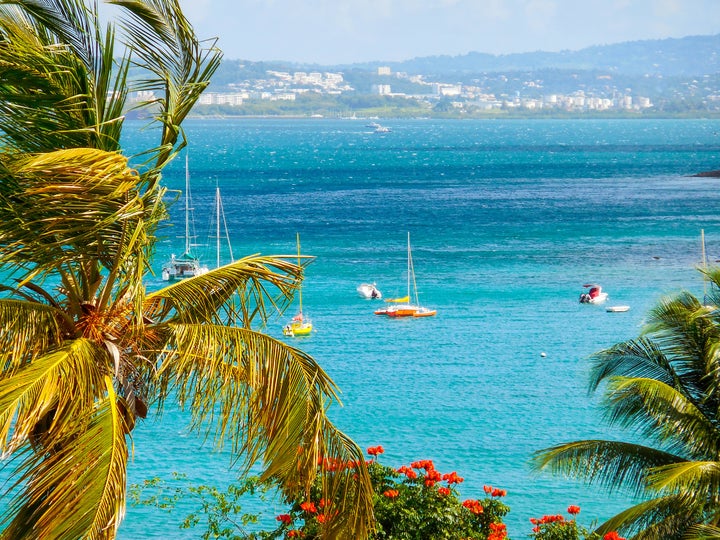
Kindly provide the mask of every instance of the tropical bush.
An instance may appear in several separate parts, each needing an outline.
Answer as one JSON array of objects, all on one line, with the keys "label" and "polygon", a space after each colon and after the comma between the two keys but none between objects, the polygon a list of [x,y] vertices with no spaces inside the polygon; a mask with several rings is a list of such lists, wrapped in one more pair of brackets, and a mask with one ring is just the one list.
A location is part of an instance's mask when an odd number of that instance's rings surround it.
[{"label": "tropical bush", "polygon": [[[373,506],[376,520],[375,531],[368,537],[377,540],[424,540],[431,539],[462,540],[502,540],[508,537],[503,519],[510,509],[502,500],[507,495],[505,490],[485,485],[483,499],[461,499],[458,489],[463,480],[456,472],[444,473],[438,471],[431,460],[422,460],[396,468],[380,464],[377,457],[383,453],[381,445],[367,449],[371,459],[363,464],[369,470],[373,491]],[[337,517],[337,500],[325,496],[320,475],[307,496],[286,500],[288,511],[276,516],[277,528],[269,531],[248,532],[245,525],[258,522],[260,515],[241,512],[240,496],[265,489],[258,483],[234,485],[222,492],[209,487],[171,488],[156,479],[134,487],[131,491],[135,503],[152,505],[162,508],[172,508],[180,500],[190,496],[201,502],[202,509],[187,516],[180,527],[199,525],[205,528],[203,538],[221,538],[226,540],[247,539],[301,538],[309,540],[334,537],[327,535],[327,527]],[[362,464],[326,458],[318,466],[329,471],[354,471]]]}]

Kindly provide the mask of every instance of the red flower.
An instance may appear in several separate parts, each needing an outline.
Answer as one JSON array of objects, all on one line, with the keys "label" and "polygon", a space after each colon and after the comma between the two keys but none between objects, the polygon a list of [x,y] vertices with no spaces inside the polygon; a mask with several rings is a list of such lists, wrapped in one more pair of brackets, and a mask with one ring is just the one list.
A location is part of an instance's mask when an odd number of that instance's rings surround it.
[{"label": "red flower", "polygon": [[475,500],[466,500],[461,504],[466,508],[472,512],[472,513],[477,514],[483,513],[483,508],[479,501]]},{"label": "red flower", "polygon": [[291,530],[287,532],[287,537],[290,538],[300,538],[303,536],[303,532],[299,530]]},{"label": "red flower", "polygon": [[485,485],[484,484],[483,489],[486,494],[490,494],[493,490],[492,486]]},{"label": "red flower", "polygon": [[503,497],[507,495],[507,491],[496,488],[493,488],[491,493],[492,497]]},{"label": "red flower", "polygon": [[330,518],[325,514],[319,514],[316,518],[319,523],[325,523]]},{"label": "red flower", "polygon": [[489,524],[489,527],[492,532],[488,535],[487,540],[504,540],[507,538],[507,534],[506,525],[502,523],[493,523],[495,522]]},{"label": "red flower", "polygon": [[427,471],[426,475],[426,479],[435,482],[439,481],[442,479],[442,475],[437,471],[433,469]]},{"label": "red flower", "polygon": [[310,513],[317,513],[317,509],[314,503],[310,501],[307,501],[300,504],[300,508],[304,511]]},{"label": "red flower", "polygon": [[390,489],[391,490],[386,490],[383,494],[385,497],[390,498],[395,498],[399,496],[399,492],[398,490]]},{"label": "red flower", "polygon": [[445,474],[442,478],[443,480],[448,482],[448,484],[458,484],[464,481],[464,480],[461,476],[460,478],[454,470],[452,473]]},{"label": "red flower", "polygon": [[427,487],[433,487],[436,483],[436,481],[430,479],[426,479],[423,484]]},{"label": "red flower", "polygon": [[409,470],[405,472],[407,478],[412,480],[417,479],[418,475],[417,474],[414,470]]},{"label": "red flower", "polygon": [[289,525],[292,521],[292,519],[290,515],[286,514],[281,514],[276,517],[276,520],[281,522],[284,524]]},{"label": "red flower", "polygon": [[417,469],[423,469],[427,471],[434,470],[434,465],[432,461],[430,460],[422,460],[411,463],[411,467]]},{"label": "red flower", "polygon": [[441,487],[439,488],[438,489],[438,494],[441,496],[446,496],[450,495],[451,492],[449,488],[445,487]]},{"label": "red flower", "polygon": [[377,446],[368,448],[367,451],[368,455],[375,456],[384,453],[384,448],[380,445]]},{"label": "red flower", "polygon": [[577,515],[580,511],[580,507],[575,505],[570,505],[567,510],[568,513],[572,515]]},{"label": "red flower", "polygon": [[617,532],[613,531],[607,533],[603,536],[603,540],[625,540],[625,538],[619,536]]}]

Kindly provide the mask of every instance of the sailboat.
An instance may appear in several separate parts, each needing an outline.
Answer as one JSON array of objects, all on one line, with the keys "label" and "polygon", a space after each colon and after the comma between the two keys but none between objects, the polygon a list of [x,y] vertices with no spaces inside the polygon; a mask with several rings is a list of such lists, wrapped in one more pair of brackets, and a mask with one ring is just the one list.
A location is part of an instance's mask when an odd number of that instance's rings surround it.
[{"label": "sailboat", "polygon": [[[302,284],[300,284],[298,288],[299,308],[299,312],[283,329],[283,335],[292,337],[309,335],[312,332],[313,328],[311,321],[303,315],[302,300]],[[297,244],[298,266],[300,266],[300,242],[299,233],[297,233]]]},{"label": "sailboat", "polygon": [[427,317],[436,315],[436,310],[427,308],[420,305],[413,263],[410,239],[410,234],[408,231],[407,250],[407,296],[385,300],[393,305],[376,310],[375,314],[382,315],[386,315],[390,317]]},{"label": "sailboat", "polygon": [[189,170],[188,157],[186,153],[185,170],[186,168],[185,179],[185,246],[183,254],[178,257],[172,253],[170,260],[165,263],[162,268],[162,279],[166,281],[173,281],[192,277],[204,274],[209,271],[207,266],[202,265],[198,257],[192,253],[192,237],[190,229],[190,216],[191,208],[190,203]]}]

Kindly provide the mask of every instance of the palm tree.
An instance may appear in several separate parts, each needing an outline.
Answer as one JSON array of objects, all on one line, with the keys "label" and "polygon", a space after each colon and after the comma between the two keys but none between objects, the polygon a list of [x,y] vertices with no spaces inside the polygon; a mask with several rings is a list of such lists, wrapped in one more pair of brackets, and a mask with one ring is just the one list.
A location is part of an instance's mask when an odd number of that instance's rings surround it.
[{"label": "palm tree", "polygon": [[[169,400],[189,410],[190,428],[228,442],[245,468],[261,462],[264,480],[275,483],[289,498],[300,496],[320,474],[327,499],[337,501],[337,517],[324,528],[327,538],[364,538],[372,524],[372,492],[361,450],[326,418],[327,407],[338,398],[335,384],[311,357],[254,329],[288,305],[303,276],[303,266],[284,256],[252,256],[157,291],[147,291],[143,279],[148,275],[158,228],[167,217],[160,171],[186,145],[181,125],[222,58],[214,43],[200,43],[175,0],[116,0],[125,41],[121,59],[115,61],[116,25],[101,23],[97,3],[87,6],[83,0],[22,0],[0,4],[0,269],[4,278],[0,300],[0,465],[11,468],[13,498],[0,515],[0,538],[114,539],[124,513],[129,439],[137,420],[162,409]],[[153,114],[160,128],[158,145],[143,152],[140,167],[133,168],[119,150],[129,88],[143,90],[153,98],[141,105]],[[361,463],[359,469],[317,470],[324,457]],[[132,64],[144,75],[132,88],[128,74]]]},{"label": "palm tree", "polygon": [[[650,313],[647,325],[640,337],[621,343],[592,356],[590,389],[595,390],[604,385],[603,406],[610,424],[634,429],[636,437],[632,442],[609,440],[586,440],[562,444],[539,452],[534,457],[534,466],[598,483],[610,489],[626,489],[643,501],[613,516],[598,528],[600,533],[616,530],[639,539],[720,538],[720,416],[720,310],[703,304],[691,294],[686,292],[660,302]],[[715,287],[710,299],[713,306],[720,306],[720,270],[716,269],[706,273]]]}]

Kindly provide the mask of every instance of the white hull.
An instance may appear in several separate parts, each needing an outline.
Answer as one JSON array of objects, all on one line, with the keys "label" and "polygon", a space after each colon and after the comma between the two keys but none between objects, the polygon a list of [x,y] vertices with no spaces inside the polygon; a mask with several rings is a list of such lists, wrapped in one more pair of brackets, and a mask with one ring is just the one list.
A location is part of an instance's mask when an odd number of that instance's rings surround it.
[{"label": "white hull", "polygon": [[363,283],[357,287],[357,291],[360,296],[367,299],[381,299],[382,295],[375,285],[376,284],[371,284]]}]

